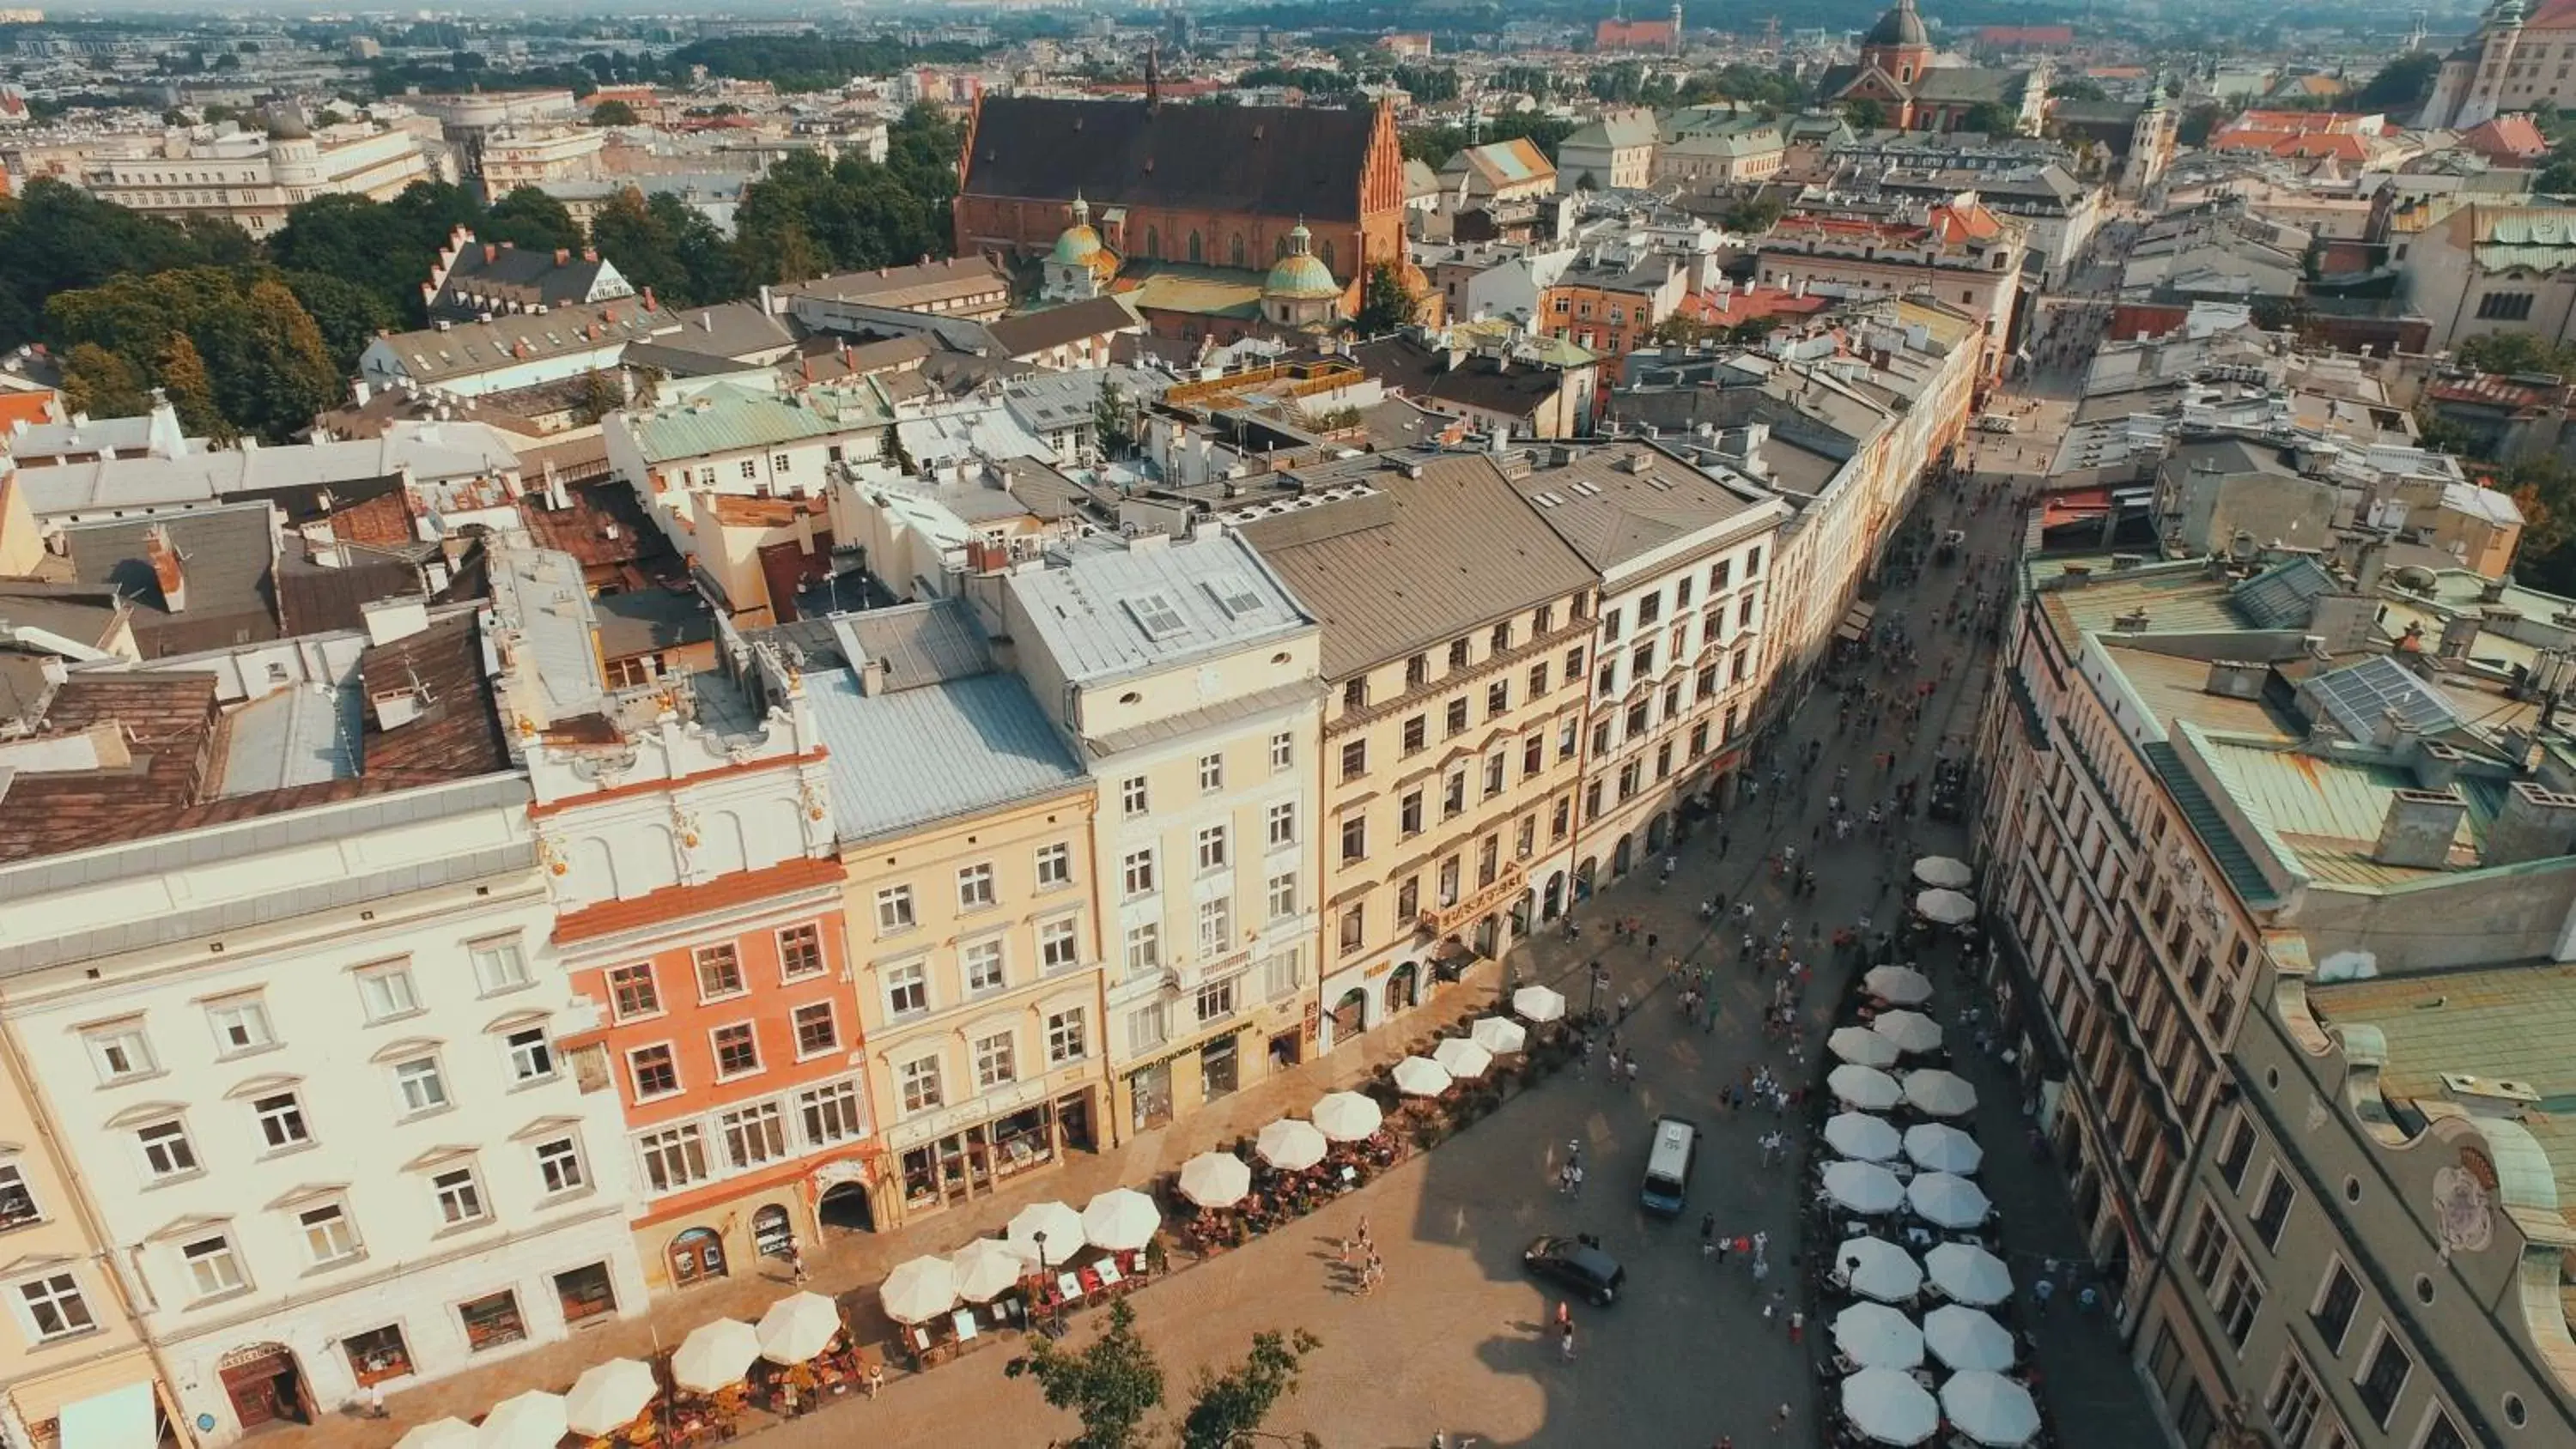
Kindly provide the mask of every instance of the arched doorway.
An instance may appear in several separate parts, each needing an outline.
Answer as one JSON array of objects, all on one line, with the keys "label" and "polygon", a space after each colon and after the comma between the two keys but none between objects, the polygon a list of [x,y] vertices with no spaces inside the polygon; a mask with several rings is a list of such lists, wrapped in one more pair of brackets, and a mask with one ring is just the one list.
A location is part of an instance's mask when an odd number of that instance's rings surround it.
[{"label": "arched doorway", "polygon": [[864,1184],[852,1180],[835,1184],[825,1190],[817,1206],[817,1217],[824,1228],[866,1232],[874,1232],[872,1202]]},{"label": "arched doorway", "polygon": [[1635,843],[1632,836],[1624,834],[1617,841],[1612,858],[1611,873],[1614,877],[1625,875],[1632,867]]},{"label": "arched doorway", "polygon": [[1567,876],[1562,870],[1551,874],[1545,886],[1541,909],[1541,920],[1553,921],[1560,915],[1564,907],[1564,894]]},{"label": "arched doorway", "polygon": [[299,1365],[288,1347],[271,1341],[236,1350],[219,1360],[218,1373],[239,1425],[246,1432],[280,1421],[311,1425],[314,1421]]},{"label": "arched doorway", "polygon": [[752,1241],[755,1253],[763,1257],[786,1258],[793,1247],[794,1235],[787,1210],[782,1206],[772,1204],[756,1209],[751,1218]]},{"label": "arched doorway", "polygon": [[673,1286],[683,1288],[726,1277],[728,1270],[722,1238],[712,1229],[697,1227],[683,1231],[672,1240],[666,1255]]},{"label": "arched doorway", "polygon": [[1473,948],[1477,955],[1490,958],[1499,955],[1501,943],[1500,939],[1501,915],[1494,913],[1489,913],[1478,921],[1471,938]]},{"label": "arched doorway", "polygon": [[1510,938],[1515,939],[1527,938],[1531,930],[1536,897],[1534,892],[1524,891],[1514,904],[1510,913]]},{"label": "arched doorway", "polygon": [[1384,991],[1385,1015],[1391,1016],[1418,1005],[1418,968],[1416,963],[1408,961],[1399,965],[1390,976]]},{"label": "arched doorway", "polygon": [[1646,848],[1650,851],[1660,851],[1664,847],[1670,822],[1668,815],[1659,813],[1650,820],[1646,836]]},{"label": "arched doorway", "polygon": [[1590,898],[1594,890],[1597,871],[1597,859],[1586,857],[1576,869],[1574,899],[1578,901]]},{"label": "arched doorway", "polygon": [[1353,987],[1342,996],[1331,1014],[1333,1043],[1337,1043],[1359,1036],[1366,1028],[1367,995],[1361,988]]}]

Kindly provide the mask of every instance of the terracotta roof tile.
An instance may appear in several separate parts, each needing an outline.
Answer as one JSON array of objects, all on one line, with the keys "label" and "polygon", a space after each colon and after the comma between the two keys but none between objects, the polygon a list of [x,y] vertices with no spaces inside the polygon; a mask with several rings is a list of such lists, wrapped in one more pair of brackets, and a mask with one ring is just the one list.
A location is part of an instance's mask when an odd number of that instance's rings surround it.
[{"label": "terracotta roof tile", "polygon": [[704,884],[669,886],[635,898],[608,902],[558,916],[553,938],[559,945],[594,939],[649,925],[738,906],[763,899],[839,884],[844,876],[838,860],[798,858],[762,869],[735,873]]}]

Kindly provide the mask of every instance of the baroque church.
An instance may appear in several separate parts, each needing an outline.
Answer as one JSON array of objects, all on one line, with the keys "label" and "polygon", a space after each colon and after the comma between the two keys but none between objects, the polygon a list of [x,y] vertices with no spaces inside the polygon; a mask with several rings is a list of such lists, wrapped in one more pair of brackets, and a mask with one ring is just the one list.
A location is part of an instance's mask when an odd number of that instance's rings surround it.
[{"label": "baroque church", "polygon": [[2052,69],[2044,57],[2028,68],[1992,68],[1941,65],[1914,0],[1899,0],[1864,36],[1859,63],[1830,67],[1821,78],[1820,93],[1827,102],[1871,101],[1879,107],[1891,128],[1944,132],[1962,129],[1972,109],[1994,104],[2014,114],[2020,134],[2036,134],[2044,117]]}]

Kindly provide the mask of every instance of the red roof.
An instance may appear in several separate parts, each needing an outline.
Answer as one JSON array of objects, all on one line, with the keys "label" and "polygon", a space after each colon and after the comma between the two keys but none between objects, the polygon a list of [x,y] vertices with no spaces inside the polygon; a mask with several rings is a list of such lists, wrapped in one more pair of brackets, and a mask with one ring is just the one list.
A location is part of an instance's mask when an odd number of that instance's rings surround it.
[{"label": "red roof", "polygon": [[2071,45],[2076,37],[2070,26],[2056,25],[2052,26],[1986,26],[1978,31],[1978,40],[1984,43],[1999,45]]},{"label": "red roof", "polygon": [[840,882],[844,874],[837,860],[796,858],[769,867],[731,873],[707,883],[666,886],[639,897],[605,902],[558,916],[554,932],[555,942],[565,944],[747,905],[767,898],[793,895]]},{"label": "red roof", "polygon": [[1802,296],[1786,289],[1771,287],[1747,287],[1723,294],[1712,291],[1686,293],[1675,313],[1703,325],[1727,326],[1767,317],[1808,315],[1825,310],[1834,300],[1821,295]]},{"label": "red roof", "polygon": [[2527,160],[2546,155],[2550,145],[2528,115],[2513,114],[2494,117],[2461,135],[2461,146],[2495,160]]}]

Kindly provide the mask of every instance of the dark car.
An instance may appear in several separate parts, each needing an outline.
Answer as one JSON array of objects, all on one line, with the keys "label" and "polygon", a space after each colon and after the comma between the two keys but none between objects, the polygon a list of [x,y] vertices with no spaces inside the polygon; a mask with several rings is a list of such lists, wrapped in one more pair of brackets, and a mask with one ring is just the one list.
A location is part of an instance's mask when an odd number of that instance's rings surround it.
[{"label": "dark car", "polygon": [[1625,1282],[1625,1270],[1605,1252],[1571,1237],[1539,1236],[1524,1251],[1524,1266],[1529,1272],[1565,1286],[1598,1307],[1612,1303]]}]

